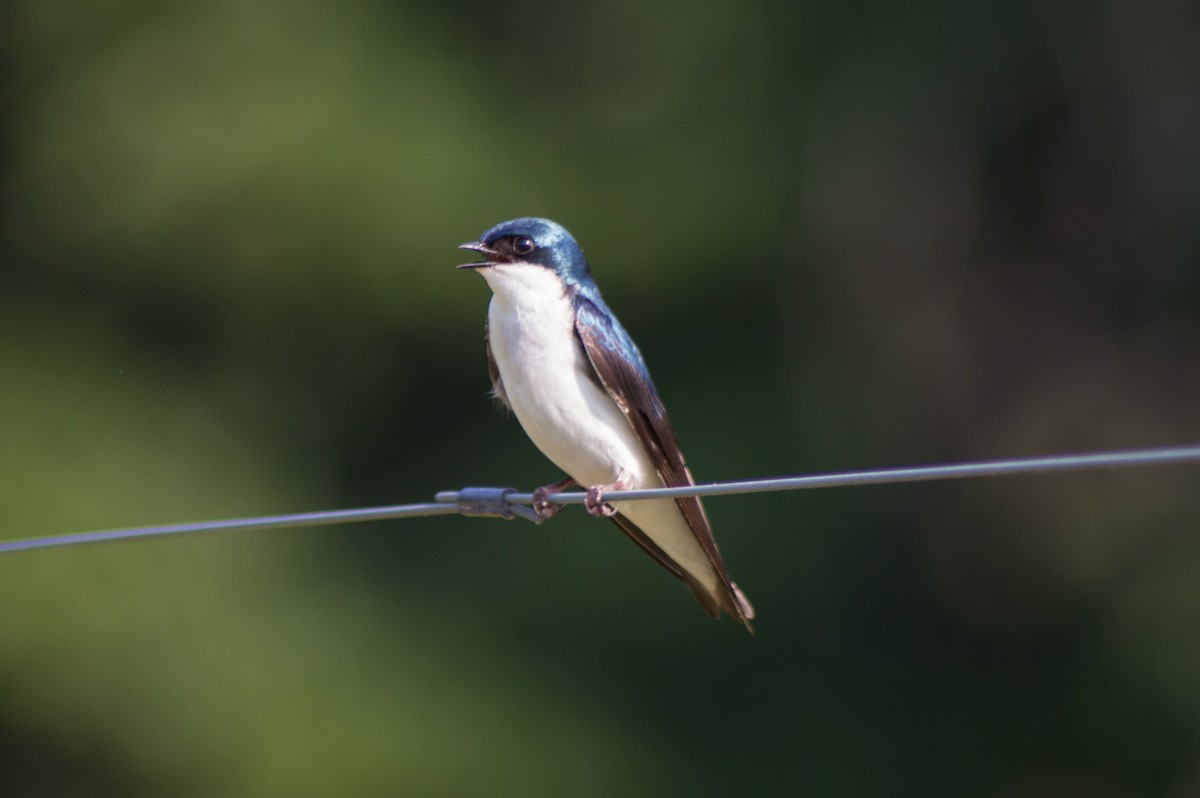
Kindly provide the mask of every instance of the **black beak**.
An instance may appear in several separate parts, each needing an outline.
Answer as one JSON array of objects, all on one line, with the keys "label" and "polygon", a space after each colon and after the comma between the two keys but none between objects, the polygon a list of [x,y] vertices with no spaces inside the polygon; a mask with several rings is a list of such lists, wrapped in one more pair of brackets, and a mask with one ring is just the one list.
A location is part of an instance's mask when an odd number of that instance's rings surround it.
[{"label": "black beak", "polygon": [[500,259],[500,253],[478,242],[468,242],[459,245],[458,249],[472,251],[480,253],[485,256],[486,260],[482,261],[463,264],[456,267],[459,269],[474,269],[491,266]]}]

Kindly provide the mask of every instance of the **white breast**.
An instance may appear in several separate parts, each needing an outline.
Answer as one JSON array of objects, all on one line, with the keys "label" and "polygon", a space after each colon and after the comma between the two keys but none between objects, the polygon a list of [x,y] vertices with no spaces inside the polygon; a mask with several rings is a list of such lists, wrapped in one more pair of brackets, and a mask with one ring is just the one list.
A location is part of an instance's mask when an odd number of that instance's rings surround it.
[{"label": "white breast", "polygon": [[509,404],[531,440],[556,465],[584,486],[612,483],[623,468],[638,484],[658,479],[627,419],[609,396],[592,378],[590,365],[574,330],[574,313],[562,283],[551,270],[531,265],[496,265],[482,272],[495,293],[489,308],[489,344],[502,378]]}]

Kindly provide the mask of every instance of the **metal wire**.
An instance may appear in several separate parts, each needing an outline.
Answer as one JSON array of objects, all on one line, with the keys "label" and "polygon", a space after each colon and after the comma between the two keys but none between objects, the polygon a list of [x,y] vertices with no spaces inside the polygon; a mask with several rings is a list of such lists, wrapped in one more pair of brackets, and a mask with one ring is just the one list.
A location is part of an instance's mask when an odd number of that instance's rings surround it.
[{"label": "metal wire", "polygon": [[0,554],[27,550],[133,539],[236,530],[290,528],[410,517],[455,514],[461,512],[455,504],[427,503],[270,516],[161,525],[50,536],[0,542]]},{"label": "metal wire", "polygon": [[[712,496],[996,476],[1189,464],[1200,464],[1200,445],[1184,446],[974,462],[961,464],[909,467],[717,483],[681,487],[609,492],[604,495],[606,501],[630,501],[689,496]],[[288,528],[402,518],[457,514],[472,517],[524,518],[539,523],[543,520],[527,507],[533,502],[533,493],[518,493],[514,488],[467,488],[437,493],[435,503],[413,504],[165,525],[80,533],[0,542],[0,554],[90,543],[234,530]],[[547,497],[555,504],[583,504],[585,492],[560,492]]]},{"label": "metal wire", "polygon": [[[713,496],[821,488],[958,479],[989,476],[1124,468],[1144,466],[1200,463],[1200,445],[1086,454],[1060,455],[945,465],[906,467],[828,474],[740,481],[648,490],[613,491],[605,494],[605,501],[625,501],[688,496]],[[551,494],[547,499],[558,504],[584,503],[584,492]],[[512,494],[508,501],[532,504],[532,494]],[[450,500],[451,493],[438,493],[437,501]]]}]

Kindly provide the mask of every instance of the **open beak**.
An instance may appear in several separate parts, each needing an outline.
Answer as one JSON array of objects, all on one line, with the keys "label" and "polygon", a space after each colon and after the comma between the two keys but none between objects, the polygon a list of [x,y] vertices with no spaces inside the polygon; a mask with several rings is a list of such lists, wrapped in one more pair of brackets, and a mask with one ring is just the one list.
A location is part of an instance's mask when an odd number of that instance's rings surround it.
[{"label": "open beak", "polygon": [[495,263],[500,259],[500,253],[478,242],[466,242],[457,247],[462,250],[467,250],[480,253],[486,258],[482,261],[462,264],[456,267],[460,269],[474,269],[492,266]]}]

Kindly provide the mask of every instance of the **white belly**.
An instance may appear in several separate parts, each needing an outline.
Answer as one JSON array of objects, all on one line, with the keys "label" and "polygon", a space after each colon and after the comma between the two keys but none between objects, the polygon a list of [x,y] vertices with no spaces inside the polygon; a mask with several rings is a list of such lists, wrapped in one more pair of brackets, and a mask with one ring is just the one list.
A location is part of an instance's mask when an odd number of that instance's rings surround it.
[{"label": "white belly", "polygon": [[[489,345],[500,372],[508,402],[530,439],[548,458],[583,486],[615,482],[622,469],[641,487],[647,478],[657,485],[657,477],[629,422],[604,389],[594,381],[590,364],[575,333],[573,310],[554,273],[538,268],[514,267],[512,275],[494,274],[506,268],[501,266],[488,270],[489,283],[503,278],[505,291],[496,291],[489,308]],[[521,286],[509,285],[518,278]]]},{"label": "white belly", "polygon": [[[626,416],[594,378],[591,366],[574,330],[574,313],[560,281],[550,270],[534,267],[497,265],[482,272],[494,291],[488,314],[489,345],[501,376],[508,403],[530,439],[547,458],[584,487],[613,483],[624,472],[636,490],[663,486]],[[719,589],[717,575],[673,499],[614,503],[615,508],[650,536],[669,556],[714,592]]]}]

